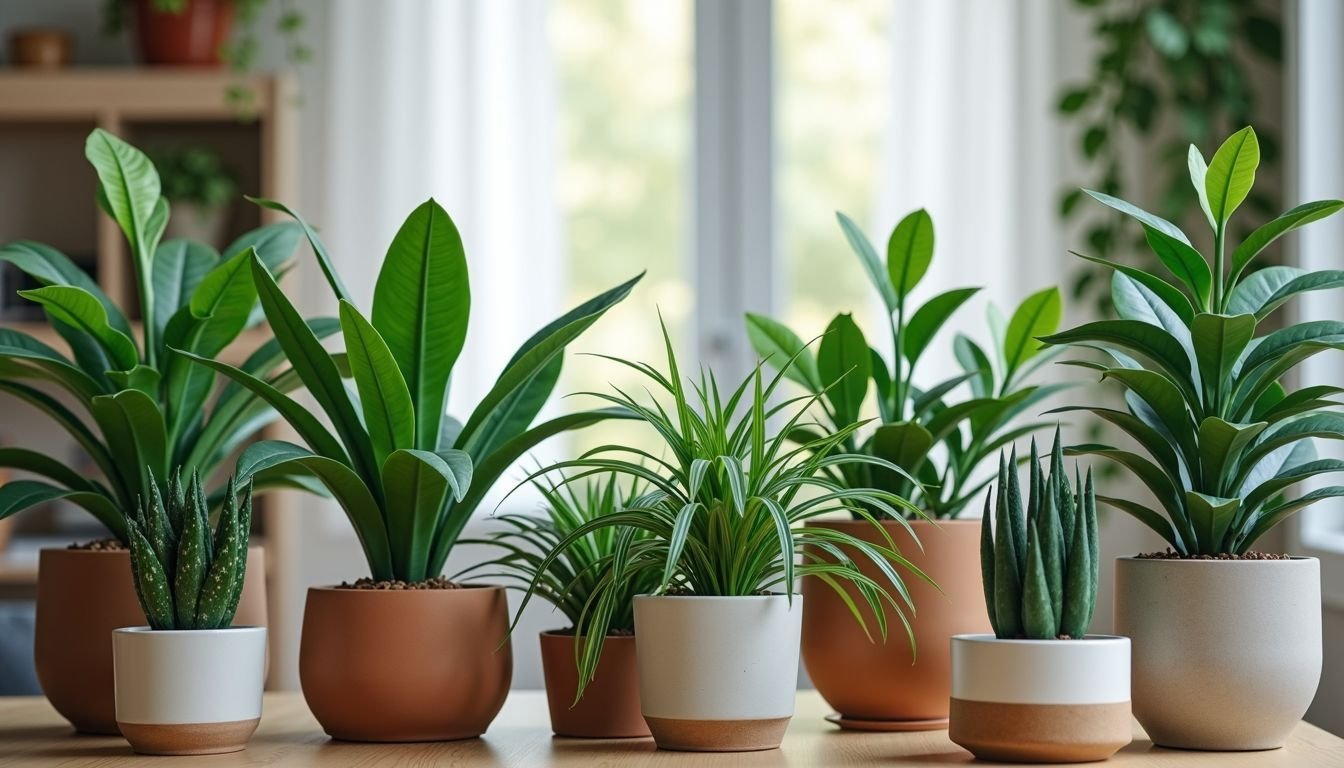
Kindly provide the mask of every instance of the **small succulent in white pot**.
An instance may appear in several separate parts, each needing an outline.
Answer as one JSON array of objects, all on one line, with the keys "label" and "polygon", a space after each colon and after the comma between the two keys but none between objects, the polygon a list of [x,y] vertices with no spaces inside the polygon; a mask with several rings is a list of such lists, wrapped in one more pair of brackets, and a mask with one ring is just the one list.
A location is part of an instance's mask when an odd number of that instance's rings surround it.
[{"label": "small succulent in white pot", "polygon": [[1049,476],[1044,473],[1033,441],[1028,492],[1025,501],[1016,474],[1016,455],[1007,461],[1001,456],[997,487],[985,501],[981,559],[985,596],[994,635],[960,635],[952,637],[952,691],[949,738],[982,759],[1041,762],[1080,762],[1106,759],[1131,741],[1130,651],[1128,638],[1087,635],[1095,604],[1098,575],[1098,547],[1095,494],[1091,475],[1070,487],[1057,430]]},{"label": "small succulent in white pot", "polygon": [[199,477],[194,474],[186,488],[176,475],[162,489],[152,481],[150,496],[127,521],[135,588],[150,626],[117,629],[112,633],[117,725],[137,753],[191,756],[243,750],[260,720],[266,657],[266,628],[232,626],[245,575],[251,513],[251,488],[243,489],[241,504],[237,485],[232,478],[215,529],[211,530],[208,504]]}]

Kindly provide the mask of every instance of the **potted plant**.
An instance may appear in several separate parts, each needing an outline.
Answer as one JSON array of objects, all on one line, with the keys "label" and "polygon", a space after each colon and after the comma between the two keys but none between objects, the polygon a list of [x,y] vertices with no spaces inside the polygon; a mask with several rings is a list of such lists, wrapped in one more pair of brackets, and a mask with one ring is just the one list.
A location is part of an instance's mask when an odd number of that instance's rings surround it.
[{"label": "potted plant", "polygon": [[[1057,429],[1049,476],[1045,475],[1033,441],[1030,458],[1030,484],[1025,506],[1017,475],[1015,454],[1007,463],[1001,454],[997,492],[987,493],[982,522],[981,565],[984,595],[995,634],[957,635],[952,640],[952,690],[949,738],[982,759],[1019,762],[1079,762],[1104,760],[1131,741],[1130,678],[1130,641],[1125,637],[1087,635],[1095,605],[1099,562],[1095,495],[1091,473],[1071,490]],[[991,534],[991,497],[995,527]]]},{"label": "potted plant", "polygon": [[1104,261],[1113,270],[1112,295],[1120,319],[1092,322],[1044,339],[1107,353],[1107,363],[1081,362],[1125,387],[1125,410],[1090,405],[1086,409],[1126,431],[1142,452],[1101,445],[1077,447],[1130,470],[1154,496],[1154,506],[1131,497],[1100,499],[1136,517],[1169,543],[1169,552],[1116,560],[1115,630],[1132,638],[1134,651],[1134,714],[1157,745],[1224,750],[1280,747],[1314,697],[1321,669],[1321,608],[1318,560],[1255,551],[1257,540],[1294,512],[1321,499],[1344,495],[1344,487],[1330,486],[1295,495],[1288,492],[1302,480],[1344,469],[1344,461],[1316,457],[1314,440],[1344,438],[1344,420],[1331,397],[1344,390],[1329,384],[1288,391],[1283,380],[1301,360],[1344,343],[1344,323],[1332,320],[1299,322],[1263,333],[1262,323],[1297,293],[1344,286],[1344,271],[1305,272],[1294,267],[1270,266],[1251,271],[1266,246],[1289,231],[1338,212],[1344,202],[1331,200],[1303,204],[1254,230],[1227,256],[1229,219],[1251,190],[1259,157],[1256,135],[1248,126],[1227,139],[1208,164],[1193,146],[1188,154],[1191,179],[1213,233],[1212,260],[1205,259],[1177,226],[1123,201],[1094,192],[1095,199],[1138,220],[1151,247],[1176,280]]},{"label": "potted plant", "polygon": [[210,508],[198,474],[194,474],[185,489],[177,474],[162,489],[151,480],[150,495],[127,521],[136,592],[149,625],[116,629],[112,634],[115,671],[116,715],[121,732],[138,754],[197,755],[243,750],[260,720],[266,655],[266,627],[231,625],[243,590],[252,509],[250,488],[244,488],[241,506],[238,486],[231,477],[216,524],[211,531]]},{"label": "potted plant", "polygon": [[162,193],[171,205],[175,214],[170,220],[164,234],[165,240],[186,239],[217,247],[222,244],[237,189],[235,177],[215,150],[205,146],[185,146],[161,150],[150,155],[161,177]]},{"label": "potted plant", "polygon": [[[103,27],[108,34],[117,34],[125,29],[133,19],[140,58],[145,63],[153,65],[213,67],[228,63],[241,70],[249,69],[259,46],[255,25],[268,0],[103,0]],[[303,12],[292,4],[285,4],[277,16],[275,31],[285,43],[287,56],[291,63],[301,63],[308,60],[311,54],[300,38],[306,20]],[[242,23],[235,37],[235,20]]]},{"label": "potted plant", "polygon": [[[496,479],[526,452],[551,435],[625,414],[610,410],[565,415],[531,426],[556,384],[566,346],[629,293],[642,274],[582,304],[541,329],[521,346],[465,424],[446,416],[444,408],[451,374],[467,335],[470,299],[467,263],[460,235],[446,212],[431,199],[413,210],[393,239],[376,282],[370,319],[356,308],[315,233],[299,219],[338,302],[344,354],[327,351],[258,258],[249,265],[264,313],[295,375],[330,420],[330,429],[278,386],[244,369],[183,350],[182,355],[228,376],[282,414],[308,447],[282,441],[261,441],[247,448],[237,462],[240,478],[293,484],[320,483],[345,510],[362,546],[370,575],[349,584],[309,589],[300,646],[300,680],[309,708],[330,736],[355,741],[423,741],[468,738],[482,734],[502,705],[512,676],[504,587],[456,584],[442,576],[445,563],[471,515]],[[351,372],[358,398],[347,392],[341,368]],[[262,206],[290,212],[279,202],[256,200]]]},{"label": "potted plant", "polygon": [[[815,357],[796,333],[766,316],[747,315],[747,332],[758,355],[817,398],[818,418],[829,430],[843,430],[869,417],[864,407],[873,393],[878,422],[848,435],[835,449],[882,458],[906,470],[905,476],[863,463],[825,469],[829,477],[846,488],[876,487],[909,498],[929,519],[903,512],[905,520],[881,519],[883,532],[859,517],[808,522],[878,544],[888,535],[939,587],[916,581],[910,588],[920,611],[913,631],[919,654],[901,636],[876,645],[846,617],[845,598],[818,579],[804,579],[803,657],[813,683],[838,714],[827,718],[846,728],[870,730],[917,730],[947,727],[950,638],[953,634],[988,631],[975,563],[980,521],[957,519],[988,482],[983,476],[988,461],[1001,448],[1043,426],[1014,420],[1060,387],[1029,384],[1031,374],[1052,357],[1033,337],[1057,330],[1061,309],[1059,291],[1052,286],[1028,297],[1006,320],[990,306],[993,345],[987,350],[960,333],[952,344],[963,371],[943,382],[916,384],[915,371],[941,328],[979,288],[956,288],[916,306],[910,297],[932,262],[934,247],[933,219],[918,209],[900,221],[889,236],[885,265],[863,232],[847,216],[837,214],[842,230],[881,298],[889,320],[889,359],[869,343],[850,314],[837,314],[822,338]],[[812,429],[802,428],[793,435],[804,444],[814,437]],[[861,565],[870,578],[879,575],[870,565]]]},{"label": "potted plant", "polygon": [[[93,479],[71,469],[64,459],[21,447],[0,447],[0,465],[42,478],[13,480],[0,487],[0,519],[37,505],[63,500],[84,508],[109,530],[110,539],[66,549],[46,549],[40,552],[35,644],[36,675],[53,706],[81,732],[116,733],[110,631],[145,622],[131,585],[126,520],[141,499],[148,498],[152,475],[165,476],[170,466],[184,466],[207,476],[230,461],[237,448],[273,419],[260,399],[239,387],[228,387],[212,398],[216,376],[167,352],[170,345],[213,357],[234,342],[253,322],[256,292],[248,266],[255,257],[277,272],[290,257],[300,237],[296,226],[278,223],[246,234],[219,255],[207,245],[185,241],[159,243],[170,214],[155,167],[142,152],[97,128],[89,135],[85,153],[98,175],[100,204],[126,235],[140,299],[123,311],[70,259],[47,245],[25,240],[0,246],[0,259],[20,268],[42,287],[19,293],[39,306],[71,352],[65,353],[17,329],[0,327],[0,391],[43,412],[87,453],[100,476]],[[267,618],[262,550],[253,548],[239,615],[244,624],[264,625]],[[260,376],[271,376],[285,360],[274,342],[261,345],[243,366]],[[314,321],[315,332],[328,336],[333,330],[331,321]]]},{"label": "potted plant", "polygon": [[[849,605],[851,616],[867,632],[869,612],[883,637],[887,629],[885,602],[909,631],[910,594],[896,568],[900,567],[925,580],[884,535],[878,545],[836,529],[802,526],[805,521],[837,509],[852,510],[877,530],[883,530],[869,508],[901,520],[909,502],[888,490],[844,487],[824,470],[865,463],[899,473],[901,469],[878,457],[834,451],[859,425],[851,425],[795,448],[786,436],[804,424],[815,394],[767,407],[783,378],[779,373],[764,383],[760,367],[732,391],[721,393],[712,373],[703,371],[698,383],[684,382],[664,328],[668,367],[664,373],[642,363],[625,363],[643,375],[665,400],[643,403],[621,393],[596,396],[643,419],[663,441],[662,457],[637,449],[611,445],[550,468],[572,474],[563,483],[602,472],[648,483],[650,489],[619,512],[588,521],[560,541],[538,570],[543,573],[572,546],[599,529],[617,527],[617,541],[576,630],[586,639],[580,660],[580,684],[593,676],[611,623],[633,580],[655,575],[656,588],[633,599],[642,711],[659,748],[704,751],[741,751],[777,748],[793,712],[804,596],[795,594],[795,578],[812,576],[838,590],[848,582],[860,597]],[[857,559],[869,560],[882,576],[873,579],[857,566]],[[771,418],[784,422],[780,431],[771,428]]]},{"label": "potted plant", "polygon": [[620,537],[615,528],[600,528],[576,540],[542,570],[538,569],[555,545],[585,523],[621,513],[641,498],[645,487],[640,480],[631,481],[623,491],[614,475],[601,482],[590,480],[580,487],[569,483],[535,483],[545,502],[545,517],[507,513],[496,517],[505,528],[489,538],[462,542],[488,545],[504,550],[500,556],[474,567],[524,590],[535,583],[535,593],[563,613],[570,627],[540,633],[541,656],[553,732],[560,736],[592,738],[631,738],[651,735],[640,710],[632,602],[636,595],[650,592],[657,587],[657,574],[646,571],[612,587],[619,592],[613,601],[600,661],[580,684],[579,671],[584,643],[576,629],[583,621],[601,580],[603,562],[614,554]]}]

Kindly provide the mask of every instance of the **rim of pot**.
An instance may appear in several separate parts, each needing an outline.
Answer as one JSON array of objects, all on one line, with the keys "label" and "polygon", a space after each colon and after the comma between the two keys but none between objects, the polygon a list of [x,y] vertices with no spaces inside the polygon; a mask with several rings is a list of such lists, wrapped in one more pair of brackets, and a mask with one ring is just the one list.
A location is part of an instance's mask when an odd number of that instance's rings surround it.
[{"label": "rim of pot", "polygon": [[[658,595],[644,594],[636,595],[633,599],[692,599],[704,601],[729,601],[786,599],[788,595],[784,593],[771,593],[764,595],[722,596],[688,594]],[[792,598],[798,601],[802,601],[802,593],[794,592]]]},{"label": "rim of pot", "polygon": [[[576,637],[572,628],[565,629],[561,629],[543,630],[538,633],[539,635],[555,637],[563,637],[572,638]],[[635,635],[633,631],[627,633],[613,634],[609,633],[604,636],[605,641],[624,639],[625,638],[634,639]]]},{"label": "rim of pot", "polygon": [[992,633],[954,634],[951,640],[977,644],[1003,644],[1028,646],[1084,643],[1091,644],[1129,644],[1130,637],[1110,634],[1088,634],[1080,639],[1052,639],[998,638]]},{"label": "rim of pot", "polygon": [[308,591],[336,592],[343,593],[391,595],[426,594],[448,594],[480,590],[506,590],[504,585],[468,583],[466,584],[457,584],[454,588],[440,589],[368,589],[342,586],[333,584],[312,586],[308,587]]},{"label": "rim of pot", "polygon": [[223,627],[211,629],[190,629],[156,630],[148,626],[122,627],[112,630],[116,633],[159,636],[198,635],[204,633],[231,633],[248,634],[258,632],[265,632],[267,628],[263,626],[241,625],[237,626]]},{"label": "rim of pot", "polygon": [[[948,518],[938,519],[912,518],[904,521],[909,524],[940,526],[949,524],[956,525],[982,524],[982,519],[970,517],[960,518]],[[803,525],[848,523],[866,526],[871,526],[871,522],[863,519],[855,520],[850,518],[834,517],[824,517],[808,519]],[[878,518],[879,523],[900,525],[899,521],[886,517]]]},{"label": "rim of pot", "polygon": [[1264,559],[1210,559],[1188,558],[1161,558],[1130,556],[1115,557],[1117,561],[1152,563],[1200,565],[1234,565],[1299,563],[1313,561],[1318,561],[1317,557],[1309,556],[1291,555],[1286,558]]}]

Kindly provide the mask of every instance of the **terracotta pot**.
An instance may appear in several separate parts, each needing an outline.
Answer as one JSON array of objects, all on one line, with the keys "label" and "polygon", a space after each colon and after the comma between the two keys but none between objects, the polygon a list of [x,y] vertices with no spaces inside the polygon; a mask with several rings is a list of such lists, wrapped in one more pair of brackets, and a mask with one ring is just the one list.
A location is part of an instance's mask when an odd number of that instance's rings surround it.
[{"label": "terracotta pot", "polygon": [[[898,521],[883,521],[883,526],[903,555],[929,575],[942,591],[915,577],[904,578],[917,610],[911,620],[916,643],[914,654],[899,619],[887,605],[889,635],[884,643],[876,633],[871,641],[833,588],[814,578],[802,579],[802,593],[806,597],[803,617],[802,656],[816,689],[839,714],[831,719],[844,727],[872,730],[916,730],[946,727],[949,709],[950,639],[955,634],[990,632],[979,566],[980,521],[976,520],[912,521],[918,544]],[[862,540],[885,545],[882,535],[866,521],[827,520],[811,522],[807,525],[842,531]],[[881,582],[886,578],[866,557],[854,556],[863,573]],[[868,609],[856,590],[845,585],[853,600]],[[870,630],[876,632],[871,615],[866,617]]]},{"label": "terracotta pot", "polygon": [[588,738],[637,738],[650,736],[650,732],[640,709],[635,636],[607,636],[593,681],[585,688],[583,696],[576,704],[574,700],[578,685],[574,634],[544,631],[540,636],[541,658],[553,732],[560,736]]},{"label": "terracotta pot", "polygon": [[217,67],[221,64],[221,51],[231,37],[234,12],[234,0],[187,0],[181,13],[163,12],[154,10],[154,0],[134,0],[135,25],[140,57],[144,63],[153,65]]},{"label": "terracotta pot", "polygon": [[[110,637],[114,629],[144,625],[146,620],[132,586],[129,551],[46,549],[40,551],[35,636],[35,667],[40,686],[54,708],[80,732],[100,734],[119,734],[115,713],[113,653]],[[235,619],[235,625],[266,626],[267,612],[264,550],[260,547],[250,547],[243,593]]]},{"label": "terracotta pot", "polygon": [[1281,748],[1314,699],[1322,669],[1322,614],[1319,561],[1314,558],[1262,561],[1181,560],[1120,558],[1116,562],[1115,630],[1133,639],[1133,713],[1155,744],[1168,747],[1224,751]]},{"label": "terracotta pot", "polygon": [[12,66],[24,68],[43,69],[60,69],[68,66],[71,62],[73,46],[70,35],[62,29],[18,29],[11,33],[9,43],[9,61]]},{"label": "terracotta pot", "polygon": [[1066,763],[1105,760],[1131,741],[1130,670],[1130,643],[1126,637],[1088,635],[1084,640],[1000,640],[991,634],[958,636],[951,639],[952,685],[949,738],[981,759],[994,761]]},{"label": "terracotta pot", "polygon": [[266,657],[266,629],[262,627],[238,627],[208,630],[156,631],[147,627],[122,628],[113,632],[117,721],[123,735],[137,753],[161,755],[198,755],[234,752],[244,749],[260,721]]},{"label": "terracotta pot", "polygon": [[658,748],[677,750],[735,752],[778,748],[794,711],[803,597],[795,594],[791,602],[783,595],[735,597],[637,596],[634,600],[641,708]]},{"label": "terracotta pot", "polygon": [[476,737],[483,734],[503,705],[511,683],[512,665],[507,602],[504,587],[468,586],[449,590],[362,590],[325,587],[309,589],[303,622],[299,662],[301,687],[312,713],[328,734],[337,739],[372,742],[443,741]]}]

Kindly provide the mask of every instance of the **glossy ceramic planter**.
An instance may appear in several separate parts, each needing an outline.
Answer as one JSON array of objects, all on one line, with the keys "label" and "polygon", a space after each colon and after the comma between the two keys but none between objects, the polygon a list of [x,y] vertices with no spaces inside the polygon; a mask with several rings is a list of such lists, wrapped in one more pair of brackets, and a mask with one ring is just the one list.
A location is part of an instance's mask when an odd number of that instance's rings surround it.
[{"label": "glossy ceramic planter", "polygon": [[1316,559],[1222,561],[1119,558],[1116,562],[1115,630],[1132,638],[1134,658],[1134,714],[1156,745],[1171,747],[1223,751],[1280,748],[1313,701],[1321,676],[1322,656],[1320,569]]},{"label": "glossy ceramic planter", "polygon": [[[40,552],[34,653],[37,676],[43,691],[55,709],[82,733],[115,734],[119,732],[115,716],[112,635],[114,629],[144,625],[146,621],[132,585],[129,551],[45,549]],[[265,559],[262,547],[250,547],[244,588],[234,623],[247,626],[265,626],[267,622]]]},{"label": "glossy ceramic planter", "polygon": [[991,634],[958,636],[951,639],[952,679],[949,738],[981,759],[1012,762],[1065,763],[1105,760],[1131,741],[1130,670],[1130,643],[1126,637],[1090,636],[1082,640],[998,640]]},{"label": "glossy ceramic planter", "polygon": [[156,631],[143,627],[117,629],[112,636],[114,663],[116,719],[123,735],[137,753],[156,755],[208,755],[244,750],[260,720],[266,661],[266,629],[262,627],[236,627],[227,629],[180,631]]},{"label": "glossy ceramic planter", "polygon": [[[898,521],[884,521],[883,526],[902,554],[932,578],[937,588],[915,577],[904,578],[918,612],[911,617],[916,646],[914,652],[895,612],[887,605],[888,639],[870,639],[831,586],[811,577],[802,579],[803,605],[802,656],[815,687],[838,714],[835,720],[843,727],[870,730],[913,730],[946,727],[950,692],[950,638],[955,634],[990,632],[979,569],[980,521],[912,521],[917,543]],[[838,530],[865,541],[886,546],[886,541],[868,521],[828,520],[808,522],[808,526]],[[863,573],[881,583],[887,579],[868,558],[854,557]],[[846,583],[844,587],[856,604],[867,606],[856,590]]]},{"label": "glossy ceramic planter", "polygon": [[778,748],[792,715],[796,691],[803,598],[795,594],[791,603],[782,595],[745,597],[637,596],[634,601],[642,712],[659,748],[694,751],[749,751]]},{"label": "glossy ceramic planter", "polygon": [[317,588],[309,589],[303,621],[299,663],[302,690],[311,711],[327,733],[337,739],[372,742],[447,741],[482,735],[503,705],[512,677],[512,656],[508,636],[508,609],[504,588],[490,586],[440,590],[369,590]]},{"label": "glossy ceramic planter", "polygon": [[587,738],[632,738],[647,737],[651,734],[640,709],[636,638],[632,635],[610,636],[605,639],[601,657],[593,680],[586,686],[582,699],[574,701],[578,685],[578,674],[575,657],[575,637],[571,633],[543,632],[540,636],[541,658],[553,732],[560,736]]}]

